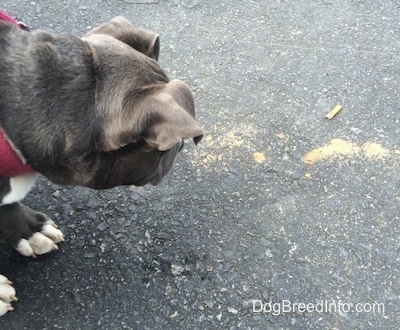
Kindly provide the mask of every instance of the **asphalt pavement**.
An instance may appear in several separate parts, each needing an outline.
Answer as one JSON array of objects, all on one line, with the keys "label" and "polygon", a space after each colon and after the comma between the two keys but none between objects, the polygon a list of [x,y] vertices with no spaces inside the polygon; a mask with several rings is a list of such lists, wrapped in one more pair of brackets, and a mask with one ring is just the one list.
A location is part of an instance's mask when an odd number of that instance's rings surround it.
[{"label": "asphalt pavement", "polygon": [[[13,280],[19,297],[14,310],[0,319],[0,329],[386,329],[398,329],[400,322],[400,228],[400,94],[400,5],[395,0],[237,1],[190,0],[130,1],[24,1],[2,0],[1,8],[33,28],[83,35],[87,30],[118,15],[124,15],[138,26],[161,34],[160,64],[170,77],[184,80],[194,91],[198,118],[206,133],[198,147],[188,143],[173,170],[159,187],[120,188],[99,192],[77,187],[59,187],[42,178],[25,203],[49,215],[58,222],[67,239],[57,252],[33,260],[21,256],[6,244],[0,248],[0,272]],[[344,108],[330,121],[324,116],[338,104]]]}]

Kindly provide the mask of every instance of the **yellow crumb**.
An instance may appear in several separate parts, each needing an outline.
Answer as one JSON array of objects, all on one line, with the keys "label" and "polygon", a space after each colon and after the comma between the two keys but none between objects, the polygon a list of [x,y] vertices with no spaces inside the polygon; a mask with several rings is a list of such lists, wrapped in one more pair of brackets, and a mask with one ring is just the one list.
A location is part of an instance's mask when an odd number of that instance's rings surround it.
[{"label": "yellow crumb", "polygon": [[329,120],[336,116],[342,109],[342,106],[340,105],[336,105],[325,117]]},{"label": "yellow crumb", "polygon": [[259,152],[255,152],[253,155],[253,159],[258,163],[261,163],[265,161],[266,159],[265,155],[263,153]]}]

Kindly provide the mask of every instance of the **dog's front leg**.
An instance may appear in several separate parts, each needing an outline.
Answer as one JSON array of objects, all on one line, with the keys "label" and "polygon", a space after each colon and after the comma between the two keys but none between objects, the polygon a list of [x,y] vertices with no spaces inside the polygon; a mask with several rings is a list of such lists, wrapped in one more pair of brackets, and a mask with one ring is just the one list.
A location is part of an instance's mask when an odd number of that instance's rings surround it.
[{"label": "dog's front leg", "polygon": [[56,244],[64,240],[62,232],[57,227],[53,221],[45,214],[37,212],[26,206],[18,202],[0,206],[0,237],[10,244],[20,253],[25,256],[34,256],[47,253],[57,249]]},{"label": "dog's front leg", "polygon": [[[56,243],[60,242],[64,240],[62,232],[57,228],[53,221],[44,214],[37,212],[18,202],[10,204],[0,205],[0,237],[10,244],[20,253],[25,256],[35,257],[38,255],[47,253],[57,249]],[[15,291],[8,279],[0,274],[0,316],[13,309],[10,302],[17,300]]]},{"label": "dog's front leg", "polygon": [[[25,256],[29,256],[36,257],[36,255],[47,253],[57,249],[56,243],[64,240],[62,232],[57,229],[53,221],[44,214],[37,212],[18,202],[29,192],[37,176],[37,173],[29,173],[24,175],[8,178],[0,176],[0,208],[0,238],[12,245],[15,249]],[[16,299],[16,294],[11,282],[4,276],[0,274],[0,316],[13,309],[10,303]]]}]

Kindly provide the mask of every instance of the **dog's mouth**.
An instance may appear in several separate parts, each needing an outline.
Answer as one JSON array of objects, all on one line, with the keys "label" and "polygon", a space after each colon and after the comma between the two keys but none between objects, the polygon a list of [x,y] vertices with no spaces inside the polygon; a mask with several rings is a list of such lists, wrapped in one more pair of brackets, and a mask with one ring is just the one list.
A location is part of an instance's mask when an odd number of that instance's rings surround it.
[{"label": "dog's mouth", "polygon": [[170,162],[172,163],[167,167],[159,167],[157,171],[152,175],[145,178],[143,178],[136,180],[132,183],[132,185],[139,186],[144,186],[148,184],[155,186],[159,185],[162,181],[166,174],[170,171],[173,166],[174,162]]},{"label": "dog's mouth", "polygon": [[[185,143],[183,138],[179,143],[171,149],[162,153],[172,152],[175,156],[170,157],[166,160],[161,157],[158,164],[157,169],[153,174],[144,178],[141,178],[133,181],[131,185],[139,186],[143,186],[147,184],[152,184],[150,185],[156,186],[160,184],[165,176],[172,168],[175,162],[176,158],[179,153],[184,147]],[[174,148],[177,151],[173,151]]]},{"label": "dog's mouth", "polygon": [[125,184],[125,185],[132,186],[144,186],[150,184],[154,186],[156,186],[160,184],[163,178],[163,175],[158,175],[158,173],[150,177],[142,178],[133,181]]},{"label": "dog's mouth", "polygon": [[162,181],[162,177],[154,177],[150,178],[145,178],[133,181],[125,185],[136,186],[144,186],[148,184],[150,184],[154,186],[156,186]]}]

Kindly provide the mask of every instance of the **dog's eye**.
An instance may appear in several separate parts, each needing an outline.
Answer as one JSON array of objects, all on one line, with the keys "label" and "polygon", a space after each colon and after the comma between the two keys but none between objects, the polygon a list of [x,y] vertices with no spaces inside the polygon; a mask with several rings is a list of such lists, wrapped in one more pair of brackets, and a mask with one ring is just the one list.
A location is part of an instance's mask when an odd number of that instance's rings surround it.
[{"label": "dog's eye", "polygon": [[135,150],[133,149],[138,149],[144,146],[145,144],[143,140],[141,140],[139,141],[127,144],[119,149],[119,150],[130,151]]},{"label": "dog's eye", "polygon": [[145,152],[150,152],[154,150],[155,148],[147,144],[145,144],[140,148]]}]

